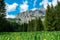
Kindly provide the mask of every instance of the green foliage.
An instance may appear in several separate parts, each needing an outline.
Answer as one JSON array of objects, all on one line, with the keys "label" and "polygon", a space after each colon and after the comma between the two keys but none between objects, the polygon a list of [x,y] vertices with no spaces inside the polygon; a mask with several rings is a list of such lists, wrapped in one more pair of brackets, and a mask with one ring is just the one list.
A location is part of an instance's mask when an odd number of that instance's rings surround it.
[{"label": "green foliage", "polygon": [[37,18],[29,22],[28,26],[28,30],[26,31],[43,31],[44,29],[44,27],[40,18],[40,17]]},{"label": "green foliage", "polygon": [[54,26],[55,16],[54,9],[48,5],[46,12],[45,19],[46,23],[46,27],[48,27],[48,30],[54,30]]},{"label": "green foliage", "polygon": [[35,24],[37,24],[36,21],[37,20],[31,20],[30,22],[29,20],[28,26],[28,30],[26,31],[36,31],[36,29],[37,25]]},{"label": "green foliage", "polygon": [[43,23],[42,22],[40,18],[40,16],[37,20],[37,31],[43,31],[44,29]]},{"label": "green foliage", "polygon": [[0,3],[0,17],[4,17],[6,13],[5,14],[6,9],[5,8],[5,4],[4,0],[1,0]]},{"label": "green foliage", "polygon": [[27,30],[28,24],[26,23],[24,23],[20,25],[22,33],[23,32],[27,32]]},{"label": "green foliage", "polygon": [[57,3],[59,4],[55,7],[51,6],[50,8],[49,4],[46,11],[45,20],[45,25],[47,28],[47,30],[52,31],[57,30],[55,31],[60,30],[60,2]]}]

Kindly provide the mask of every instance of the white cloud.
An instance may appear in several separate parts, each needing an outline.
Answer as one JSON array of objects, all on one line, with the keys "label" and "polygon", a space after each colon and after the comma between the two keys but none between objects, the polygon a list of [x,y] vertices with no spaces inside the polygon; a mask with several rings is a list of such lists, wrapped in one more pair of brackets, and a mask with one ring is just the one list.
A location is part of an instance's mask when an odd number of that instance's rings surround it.
[{"label": "white cloud", "polygon": [[6,4],[6,8],[5,6],[6,10],[6,18],[15,18],[15,16],[11,14],[12,15],[8,15],[8,12],[15,11],[17,6],[19,5],[16,3],[11,4],[11,5],[7,3]]},{"label": "white cloud", "polygon": [[7,15],[6,18],[15,18],[15,16],[13,15]]},{"label": "white cloud", "polygon": [[38,8],[32,8],[34,9],[30,9],[33,11],[37,9]]},{"label": "white cloud", "polygon": [[57,4],[57,0],[53,0],[52,2],[53,6],[56,6]]},{"label": "white cloud", "polygon": [[6,3],[6,11],[8,12],[15,11],[15,10],[18,5],[19,4],[15,3],[11,4],[11,5]]},{"label": "white cloud", "polygon": [[58,0],[59,1],[60,3],[60,0]]},{"label": "white cloud", "polygon": [[[46,10],[48,5],[48,3],[51,7],[51,3],[52,3],[54,7],[57,5],[57,0],[52,0],[52,2],[47,1],[49,0],[42,0],[44,1],[40,2],[40,5],[43,5]],[[59,1],[60,3],[60,0],[58,0]]]},{"label": "white cloud", "polygon": [[27,3],[29,2],[26,1],[24,2],[22,2],[24,3],[20,5],[20,12],[22,12],[28,10],[28,4]]},{"label": "white cloud", "polygon": [[57,5],[57,1],[59,1],[60,3],[60,0],[53,0],[52,3],[54,7]]},{"label": "white cloud", "polygon": [[43,0],[44,1],[40,2],[40,5],[43,5],[46,10],[47,8],[48,0]]}]

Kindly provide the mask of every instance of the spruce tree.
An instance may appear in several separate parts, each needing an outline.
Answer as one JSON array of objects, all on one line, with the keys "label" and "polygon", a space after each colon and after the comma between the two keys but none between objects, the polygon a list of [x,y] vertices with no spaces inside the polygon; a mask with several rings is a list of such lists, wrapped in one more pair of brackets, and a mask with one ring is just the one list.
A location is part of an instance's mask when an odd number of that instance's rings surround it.
[{"label": "spruce tree", "polygon": [[5,8],[5,4],[4,0],[0,0],[0,18],[5,17],[6,13],[5,14],[6,9]]},{"label": "spruce tree", "polygon": [[0,0],[0,30],[2,29],[1,26],[2,27],[6,24],[2,24],[6,22],[4,16],[5,18],[5,13],[6,15],[5,10],[6,12],[5,8],[5,4],[4,0]]},{"label": "spruce tree", "polygon": [[[4,0],[0,0],[0,29],[1,33],[3,31],[14,31],[13,26],[14,24],[10,22],[7,21],[5,17],[6,15],[5,3]],[[13,24],[13,25],[12,26],[12,24]]]},{"label": "spruce tree", "polygon": [[45,24],[47,28],[47,30],[52,31],[57,30],[55,31],[59,31],[60,29],[60,2],[57,3],[59,4],[54,7],[52,5],[50,8],[49,4],[46,11],[45,20]]},{"label": "spruce tree", "polygon": [[54,11],[55,13],[53,6],[51,8],[48,4],[47,8],[45,18],[45,25],[47,30],[51,31],[55,29],[55,25],[54,27],[55,23],[55,15]]},{"label": "spruce tree", "polygon": [[39,16],[38,18],[37,18],[33,20],[29,21],[28,26],[27,30],[28,29],[27,31],[31,31],[29,32],[34,31],[43,31],[44,29],[44,27],[40,18]]},{"label": "spruce tree", "polygon": [[59,32],[60,28],[60,2],[58,2],[58,4],[55,8],[56,19],[55,30],[58,30]]},{"label": "spruce tree", "polygon": [[40,16],[37,20],[37,24],[36,22],[37,26],[37,31],[43,31],[44,30],[44,26],[43,26]]},{"label": "spruce tree", "polygon": [[27,31],[30,31],[28,32],[34,31],[34,27],[35,25],[34,26],[35,21],[34,20],[30,20],[32,21],[29,21]]}]

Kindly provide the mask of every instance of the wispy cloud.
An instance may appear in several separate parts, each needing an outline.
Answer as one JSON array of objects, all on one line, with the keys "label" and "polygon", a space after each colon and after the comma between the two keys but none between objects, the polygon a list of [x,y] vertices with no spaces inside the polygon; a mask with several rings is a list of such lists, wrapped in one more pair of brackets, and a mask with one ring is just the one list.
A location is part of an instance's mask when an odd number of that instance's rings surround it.
[{"label": "wispy cloud", "polygon": [[24,1],[23,4],[20,5],[20,12],[22,12],[28,10],[28,2],[26,1]]},{"label": "wispy cloud", "polygon": [[[33,11],[37,9],[35,6],[36,6],[36,4],[37,0],[34,0],[33,7],[31,10]],[[33,0],[31,0],[31,1],[32,1]]]},{"label": "wispy cloud", "polygon": [[35,7],[37,0],[34,0],[34,2],[33,6]]}]

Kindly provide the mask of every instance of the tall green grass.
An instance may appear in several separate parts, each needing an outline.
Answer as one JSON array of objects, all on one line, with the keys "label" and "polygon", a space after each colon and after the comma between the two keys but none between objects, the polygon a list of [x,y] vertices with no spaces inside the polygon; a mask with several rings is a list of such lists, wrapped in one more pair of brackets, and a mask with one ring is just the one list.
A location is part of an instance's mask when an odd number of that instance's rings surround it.
[{"label": "tall green grass", "polygon": [[0,40],[60,40],[60,32],[2,32],[4,33],[0,33]]}]

